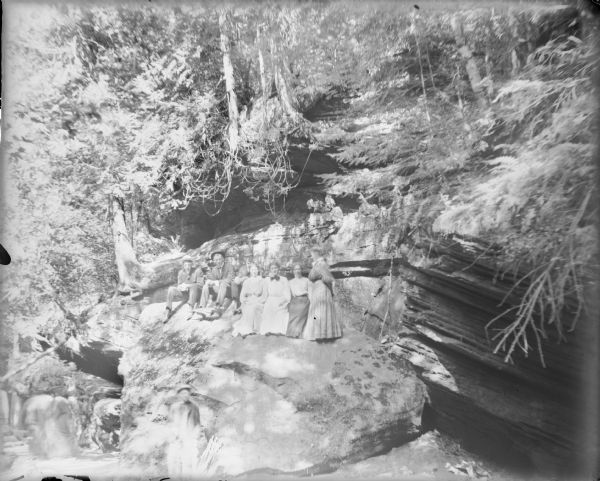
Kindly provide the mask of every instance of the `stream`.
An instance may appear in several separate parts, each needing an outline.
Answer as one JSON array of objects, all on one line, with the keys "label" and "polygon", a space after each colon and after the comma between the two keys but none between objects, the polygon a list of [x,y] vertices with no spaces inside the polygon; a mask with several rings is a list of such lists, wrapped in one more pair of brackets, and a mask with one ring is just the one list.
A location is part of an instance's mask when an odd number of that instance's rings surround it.
[{"label": "stream", "polygon": [[123,474],[119,464],[119,453],[100,453],[92,451],[88,451],[77,457],[42,459],[37,458],[31,455],[25,443],[13,440],[5,441],[4,452],[9,457],[15,457],[9,470],[2,474],[1,481],[24,480],[34,480],[38,481],[48,477],[75,476],[87,476],[91,479],[97,478],[106,479],[114,479]]},{"label": "stream", "polygon": [[[534,478],[505,470],[462,449],[458,443],[450,438],[435,431],[429,431],[414,441],[393,449],[389,453],[369,458],[359,462],[345,465],[333,473],[314,476],[324,480],[343,479],[363,479],[367,478],[415,480],[419,479],[442,480],[469,480],[478,479],[494,481],[517,481]],[[13,459],[11,468],[0,476],[0,481],[59,479],[100,479],[104,480],[129,479],[161,479],[143,477],[119,463],[119,453],[101,453],[89,450],[76,457],[41,459],[35,457],[30,454],[26,444],[9,436],[5,438],[4,449],[5,454]],[[251,475],[239,475],[243,479],[254,479],[277,478],[265,470]]]}]

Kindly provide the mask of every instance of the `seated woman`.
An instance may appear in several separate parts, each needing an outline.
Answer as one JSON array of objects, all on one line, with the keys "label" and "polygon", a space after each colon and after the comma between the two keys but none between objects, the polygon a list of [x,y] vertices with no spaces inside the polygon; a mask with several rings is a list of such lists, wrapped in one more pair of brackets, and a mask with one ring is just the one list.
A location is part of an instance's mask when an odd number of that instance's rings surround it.
[{"label": "seated woman", "polygon": [[258,267],[254,264],[249,265],[249,277],[243,282],[240,294],[242,316],[234,325],[232,335],[235,336],[240,335],[243,337],[250,334],[254,334],[258,332],[260,325],[261,316],[263,311],[263,304],[264,300],[263,296],[264,280],[259,275]]},{"label": "seated woman", "polygon": [[313,259],[313,266],[309,274],[308,278],[311,282],[311,293],[309,310],[307,323],[303,333],[303,338],[309,340],[328,340],[342,337],[342,326],[337,316],[333,298],[333,283],[334,279],[320,249],[314,247],[311,251],[311,255]]},{"label": "seated woman", "polygon": [[293,268],[294,278],[289,283],[292,297],[289,306],[289,321],[286,336],[296,338],[301,337],[303,331],[306,323],[309,309],[309,298],[308,296],[309,282],[308,278],[302,276],[301,267],[298,263]]},{"label": "seated woman", "polygon": [[287,331],[288,320],[289,318],[288,305],[291,299],[291,292],[287,278],[279,275],[279,265],[276,263],[271,263],[269,271],[269,278],[265,280],[263,295],[265,302],[260,328],[260,334],[266,335],[270,334],[285,335]]}]

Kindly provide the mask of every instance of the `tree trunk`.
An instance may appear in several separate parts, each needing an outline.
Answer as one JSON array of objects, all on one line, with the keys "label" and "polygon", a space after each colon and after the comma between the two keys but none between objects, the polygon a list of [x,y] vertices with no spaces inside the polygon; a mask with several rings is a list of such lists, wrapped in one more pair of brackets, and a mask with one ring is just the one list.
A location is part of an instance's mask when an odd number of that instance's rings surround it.
[{"label": "tree trunk", "polygon": [[486,91],[488,100],[493,99],[494,89],[493,77],[492,70],[492,66],[490,61],[491,57],[491,54],[493,50],[489,45],[486,49],[485,59],[486,77]]},{"label": "tree trunk", "polygon": [[300,115],[297,109],[295,108],[294,103],[290,94],[284,72],[284,61],[283,57],[278,50],[272,38],[271,40],[270,47],[273,65],[274,67],[274,79],[276,88],[280,101],[285,112],[292,120],[297,121],[300,119]]},{"label": "tree trunk", "polygon": [[517,54],[515,49],[511,49],[511,59],[512,69],[511,73],[514,78],[518,75],[520,68],[520,62]]},{"label": "tree trunk", "polygon": [[462,24],[457,17],[453,17],[451,22],[459,52],[466,63],[466,69],[470,84],[473,91],[479,102],[485,104],[485,98],[483,90],[482,80],[476,63],[473,57],[472,52],[467,43],[463,30]]},{"label": "tree trunk", "polygon": [[119,293],[132,295],[145,293],[176,283],[177,273],[181,266],[181,258],[176,258],[144,264],[139,263],[129,238],[125,220],[124,201],[114,196],[112,200],[113,220],[113,231],[116,261],[119,277]]},{"label": "tree trunk", "polygon": [[263,101],[266,102],[270,95],[268,87],[269,83],[267,76],[265,63],[261,45],[261,31],[259,26],[257,26],[257,40],[258,58],[260,75],[261,83],[261,88],[263,97]]},{"label": "tree trunk", "polygon": [[228,103],[229,123],[228,131],[229,137],[230,151],[236,151],[239,138],[239,115],[235,90],[235,84],[233,67],[230,55],[230,42],[226,31],[227,11],[222,9],[219,13],[220,41],[220,45],[223,57],[223,66]]},{"label": "tree trunk", "polygon": [[285,111],[291,118],[296,120],[299,119],[300,115],[296,108],[294,107],[291,95],[290,95],[287,83],[285,78],[280,67],[275,71],[276,79],[277,90],[279,94],[280,99]]},{"label": "tree trunk", "polygon": [[513,41],[515,45],[510,52],[512,69],[511,73],[513,77],[517,75],[520,71],[521,65],[517,51],[519,35],[518,20],[514,12],[511,12],[509,16],[509,26],[511,30],[512,41]]},{"label": "tree trunk", "polygon": [[132,290],[139,290],[142,271],[142,267],[138,261],[130,239],[126,224],[124,204],[123,200],[116,197],[112,197],[113,222],[112,226],[115,250],[116,261],[119,277],[119,286],[118,288],[120,292],[129,292]]},{"label": "tree trunk", "polygon": [[265,65],[265,58],[262,52],[262,42],[260,34],[260,27],[256,27],[256,43],[258,51],[258,66],[260,73],[260,85],[262,92],[263,100],[266,104],[268,98],[271,96],[271,90],[269,87],[271,84],[267,75],[267,68]]}]

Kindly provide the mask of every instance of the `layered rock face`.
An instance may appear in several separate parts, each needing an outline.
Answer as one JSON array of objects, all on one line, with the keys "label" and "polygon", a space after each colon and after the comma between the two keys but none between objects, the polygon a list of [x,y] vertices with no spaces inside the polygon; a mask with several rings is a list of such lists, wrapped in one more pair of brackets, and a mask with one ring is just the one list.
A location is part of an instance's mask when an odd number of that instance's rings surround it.
[{"label": "layered rock face", "polygon": [[[591,346],[587,337],[593,330],[591,319],[583,319],[576,331],[567,334],[567,341],[560,343],[550,330],[542,346],[546,367],[542,366],[535,349],[529,358],[515,351],[512,363],[504,363],[504,353],[492,354],[495,344],[490,339],[496,331],[486,332],[486,324],[507,307],[501,303],[514,284],[514,279],[498,279],[495,266],[482,255],[490,246],[457,238],[445,238],[429,245],[429,261],[426,267],[405,263],[398,266],[398,271],[390,290],[382,288],[369,307],[364,324],[377,331],[389,309],[388,323],[394,326],[394,340],[388,344],[390,351],[402,359],[407,359],[418,369],[431,397],[431,424],[462,439],[465,447],[514,465],[554,471],[575,469],[581,460],[578,456],[587,450],[580,435],[583,430],[581,407],[586,352],[590,352]],[[513,319],[509,317],[491,326],[495,328],[505,327]]]},{"label": "layered rock face", "polygon": [[[535,348],[528,358],[518,351],[513,354],[511,363],[505,363],[503,351],[493,354],[495,342],[491,340],[497,329],[505,327],[514,320],[510,315],[486,329],[487,324],[506,309],[510,302],[518,304],[522,286],[514,288],[517,277],[500,275],[494,258],[495,248],[479,240],[448,236],[421,238],[411,238],[410,248],[399,249],[397,258],[391,259],[373,246],[358,250],[350,240],[338,243],[353,259],[332,264],[337,276],[338,299],[351,314],[364,313],[358,326],[369,335],[386,340],[385,345],[393,355],[411,362],[428,388],[430,400],[426,423],[459,439],[465,447],[507,464],[521,468],[557,472],[575,470],[592,448],[584,443],[581,434],[584,430],[581,400],[587,353],[592,352],[593,326],[591,317],[582,319],[576,330],[566,334],[566,341],[560,342],[551,330],[542,345],[545,367],[541,363]],[[373,233],[373,244],[384,236]],[[361,245],[370,245],[362,238]]]},{"label": "layered rock face", "polygon": [[[214,321],[186,322],[187,307],[173,315],[165,329],[162,343],[145,342],[144,338],[124,355],[120,369],[126,380],[123,393],[122,457],[128,462],[145,464],[151,472],[165,474],[163,460],[165,446],[169,439],[169,429],[164,416],[177,382],[187,382],[195,387],[202,420],[208,435],[215,435],[223,445],[214,458],[215,473],[231,475],[250,472],[312,474],[332,471],[342,464],[361,460],[387,451],[416,437],[421,431],[421,417],[426,398],[425,387],[406,362],[391,359],[378,343],[352,329],[347,329],[343,338],[331,343],[317,343],[277,336],[249,336],[244,339],[231,337],[232,318]],[[161,319],[163,305],[157,304],[146,308],[140,319],[144,330],[156,332],[164,328]]]},{"label": "layered rock face", "polygon": [[[299,261],[307,267],[308,247],[317,241],[328,247],[328,258],[336,279],[336,297],[346,323],[374,338],[388,337],[389,341],[383,345],[395,356],[412,363],[427,386],[431,401],[428,419],[432,426],[456,436],[474,450],[519,467],[558,470],[575,466],[578,461],[576,453],[586,451],[580,440],[582,425],[579,417],[582,368],[585,364],[586,334],[592,324],[584,319],[576,331],[567,334],[567,342],[558,343],[551,331],[543,346],[545,368],[535,353],[528,358],[516,352],[512,363],[504,362],[502,353],[493,354],[494,344],[489,338],[493,331],[486,332],[486,324],[506,308],[502,301],[514,285],[516,277],[501,277],[493,260],[494,248],[478,240],[449,236],[422,238],[414,236],[397,250],[396,258],[389,258],[389,241],[378,217],[353,211],[342,215],[338,212],[312,214],[301,224],[272,224],[250,233],[225,235],[206,244],[196,252],[202,255],[214,250],[230,246],[246,246],[259,259],[279,258],[284,265]],[[309,238],[310,225],[318,226],[313,232],[321,233],[322,239]],[[521,292],[517,288],[507,300],[517,300]],[[510,318],[493,326],[497,328],[505,327]]]},{"label": "layered rock face", "polygon": [[[581,375],[589,347],[591,320],[583,319],[573,333],[567,333],[567,342],[558,343],[552,337],[543,344],[546,368],[535,355],[528,358],[516,353],[513,364],[504,363],[502,353],[492,354],[494,345],[487,337],[485,325],[506,308],[498,306],[514,284],[514,278],[500,278],[488,254],[494,250],[481,242],[453,237],[411,238],[411,247],[402,244],[393,258],[380,220],[376,216],[336,209],[265,225],[266,218],[247,218],[242,232],[230,232],[189,253],[200,258],[214,250],[234,246],[264,263],[277,258],[286,266],[299,261],[308,269],[308,247],[317,242],[328,247],[327,256],[336,279],[335,296],[346,326],[385,342],[379,346],[401,362],[411,362],[427,389],[426,427],[434,427],[460,439],[465,447],[513,465],[558,470],[575,465],[588,448],[581,444]],[[123,421],[125,459],[136,460],[136,430],[131,426],[147,405],[167,400],[175,379],[195,382],[201,393],[206,379],[238,379],[250,389],[257,389],[284,412],[302,406],[299,386],[308,382],[311,390],[328,393],[326,384],[314,384],[302,369],[281,376],[262,365],[267,354],[279,352],[278,343],[287,346],[281,355],[289,355],[300,366],[321,359],[315,368],[335,386],[349,374],[357,386],[381,386],[395,370],[366,368],[374,377],[355,371],[337,377],[334,358],[322,359],[321,346],[286,339],[248,338],[243,341],[230,339],[229,322],[219,321],[187,334],[199,344],[187,359],[180,357],[191,348],[187,337],[181,337],[176,329],[164,332],[156,319],[164,301],[165,288],[150,290],[142,300],[98,306],[88,322],[88,339],[70,356],[91,366],[99,355],[114,378],[121,353],[126,352],[120,371],[130,387],[148,377],[152,383],[124,392]],[[319,459],[309,452],[288,462],[243,456],[252,463],[238,466],[238,472],[267,467],[284,471],[327,465],[331,460]],[[359,368],[371,340],[348,329],[353,348],[335,347],[345,366]],[[230,391],[204,393],[214,406],[223,406],[246,390],[242,385],[229,386]],[[268,423],[255,421],[253,427],[244,428],[242,411],[225,411],[228,424],[238,425],[239,429],[264,429]],[[380,447],[402,442],[392,437],[408,428],[400,426],[394,435],[374,428],[383,441]],[[339,459],[354,459],[353,446],[331,439],[340,448]],[[147,437],[166,443],[159,433],[162,427],[142,415],[143,424],[159,430]],[[239,440],[232,451],[242,448],[244,436],[223,431],[219,434]],[[151,356],[153,342],[159,362],[142,367]],[[324,404],[349,393],[334,391]],[[359,409],[359,405],[346,405],[339,413]],[[172,258],[170,271],[177,272],[179,260]],[[361,450],[363,458],[380,449]],[[211,419],[220,408],[206,413]],[[124,368],[138,356],[133,368]],[[140,446],[139,459],[146,457]],[[316,438],[316,430],[305,434]],[[311,415],[308,411],[293,417]],[[291,361],[279,360],[282,366]]]}]

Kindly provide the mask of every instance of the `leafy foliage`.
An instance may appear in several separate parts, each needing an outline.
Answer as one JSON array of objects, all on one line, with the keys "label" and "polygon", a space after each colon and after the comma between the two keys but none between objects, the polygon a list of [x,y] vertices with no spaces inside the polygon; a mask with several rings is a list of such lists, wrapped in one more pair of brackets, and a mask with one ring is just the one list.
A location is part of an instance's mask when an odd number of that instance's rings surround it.
[{"label": "leafy foliage", "polygon": [[[71,139],[60,127],[58,116],[63,99],[61,90],[78,73],[74,63],[65,62],[62,69],[55,68],[55,62],[62,62],[69,57],[69,49],[49,47],[43,32],[56,17],[51,9],[41,8],[34,13],[15,8],[14,17],[33,15],[30,22],[9,22],[7,50],[7,85],[11,93],[3,108],[8,122],[4,125],[5,201],[2,209],[7,246],[13,258],[10,268],[2,270],[4,327],[6,336],[13,337],[12,329],[28,335],[39,326],[54,324],[56,316],[50,312],[56,308],[55,301],[77,312],[94,301],[99,292],[110,291],[112,284],[112,273],[109,267],[112,262],[112,240],[107,234],[105,224],[104,197],[98,186],[102,170],[90,163],[93,152],[79,139]],[[78,152],[82,155],[73,155],[71,148]],[[18,31],[12,30],[17,23]]]},{"label": "leafy foliage", "polygon": [[[589,288],[597,274],[598,234],[595,223],[597,210],[592,200],[596,194],[596,167],[592,161],[594,126],[589,77],[580,75],[585,71],[571,59],[586,57],[591,46],[567,39],[567,43],[576,43],[570,56],[559,57],[568,64],[555,65],[556,77],[534,83],[528,80],[512,82],[498,96],[518,93],[521,97],[513,103],[504,102],[502,114],[504,125],[518,125],[525,142],[518,148],[513,147],[514,156],[497,157],[487,163],[491,168],[470,192],[464,192],[451,199],[434,224],[435,229],[487,237],[504,245],[507,261],[504,267],[519,278],[516,287],[525,289],[519,304],[510,305],[504,314],[489,322],[490,327],[500,320],[510,319],[505,327],[494,327],[495,352],[503,351],[508,362],[517,348],[526,354],[536,345],[543,365],[542,339],[548,339],[551,326],[558,340],[565,340],[565,331],[572,330],[586,309],[584,292]],[[544,60],[532,65],[528,73],[549,76],[549,66]],[[572,66],[571,76],[565,76],[565,70]]]},{"label": "leafy foliage", "polygon": [[[348,121],[316,135],[323,144],[339,149],[335,157],[347,168],[341,173],[321,176],[331,193],[340,196],[358,196],[363,212],[371,212],[393,240],[387,247],[394,253],[400,242],[410,242],[407,232],[423,230],[439,234],[456,233],[483,238],[504,246],[504,262],[501,269],[517,277],[517,285],[505,301],[506,313],[491,322],[495,352],[503,351],[508,362],[515,351],[537,349],[543,362],[542,341],[551,337],[562,341],[585,311],[584,291],[590,287],[596,271],[597,233],[594,223],[596,168],[592,161],[595,131],[590,75],[598,66],[593,39],[580,37],[570,31],[574,24],[560,24],[562,17],[544,18],[544,11],[528,10],[500,13],[481,8],[470,12],[442,12],[417,19],[425,86],[419,80],[418,65],[412,62],[410,25],[407,19],[391,16],[381,20],[371,19],[371,24],[386,23],[379,43],[392,49],[368,52],[376,72],[362,86],[363,91],[352,99],[344,114]],[[479,69],[485,73],[487,104],[476,104],[458,57],[453,21],[462,26],[464,41],[473,52],[486,52],[484,57],[475,57]],[[428,61],[445,48],[445,58],[436,58],[429,72]],[[543,25],[537,34],[531,31],[531,25]]]},{"label": "leafy foliage", "polygon": [[[127,201],[132,239],[157,254],[168,247],[151,239],[151,218],[163,217],[197,199],[222,203],[229,193],[220,189],[224,178],[234,187],[244,180],[264,198],[279,195],[278,185],[290,190],[288,175],[279,178],[279,166],[285,158],[285,138],[279,125],[268,124],[253,138],[246,136],[243,153],[231,155],[227,143],[227,107],[221,73],[222,55],[219,44],[220,31],[216,11],[173,8],[34,8],[30,5],[14,5],[7,12],[11,27],[7,33],[8,95],[4,114],[9,119],[4,134],[7,188],[3,217],[8,226],[5,236],[14,260],[9,270],[3,270],[4,297],[9,323],[40,321],[47,304],[56,301],[76,311],[88,306],[100,294],[111,290],[116,280],[110,230],[110,196],[115,195]],[[239,96],[247,101],[254,88],[249,78],[251,66],[242,62],[239,55],[235,70]],[[268,192],[260,193],[259,184],[264,185],[249,169],[254,157],[271,173]],[[254,31],[256,13],[246,16],[247,30]],[[235,26],[228,25],[230,37]]]},{"label": "leafy foliage", "polygon": [[[553,290],[541,289],[543,300],[564,282],[566,298],[575,293],[590,251],[592,203],[588,203],[577,226],[552,219],[558,212],[566,219],[580,210],[592,171],[589,145],[593,140],[589,76],[597,64],[589,40],[578,36],[575,25],[559,23],[548,30],[537,9],[477,8],[426,2],[418,15],[409,2],[381,2],[374,8],[353,4],[351,9],[334,2],[324,4],[258,5],[223,12],[208,8],[157,6],[113,8],[9,6],[7,17],[20,20],[8,24],[5,151],[8,185],[3,215],[9,225],[5,238],[15,262],[4,272],[6,315],[24,331],[43,324],[59,329],[46,304],[57,302],[79,311],[100,293],[109,291],[116,282],[109,225],[111,195],[126,200],[132,238],[150,256],[175,247],[153,237],[175,212],[201,205],[209,214],[217,214],[236,189],[270,208],[299,184],[300,175],[290,164],[288,150],[294,138],[310,142],[311,148],[332,150],[343,172],[323,177],[326,187],[338,196],[361,195],[361,209],[379,214],[396,239],[416,225],[501,239],[514,247],[509,256],[518,260],[532,244],[545,247],[529,257],[536,267],[557,256],[574,269],[548,277]],[[225,37],[229,43],[238,119],[231,111],[223,75]],[[337,100],[341,106],[335,116],[310,122],[303,117],[325,100]],[[484,80],[472,86],[460,49],[467,48]],[[233,149],[233,132],[240,138]]]}]

